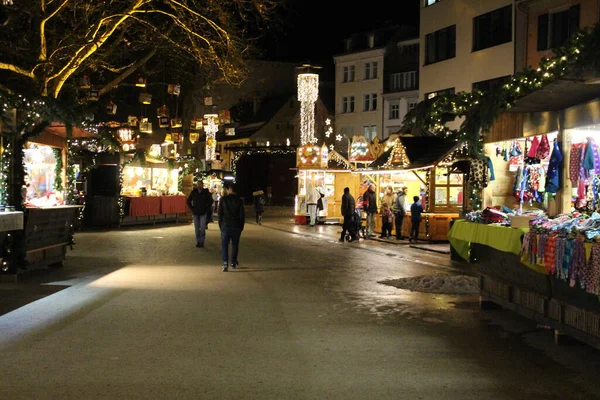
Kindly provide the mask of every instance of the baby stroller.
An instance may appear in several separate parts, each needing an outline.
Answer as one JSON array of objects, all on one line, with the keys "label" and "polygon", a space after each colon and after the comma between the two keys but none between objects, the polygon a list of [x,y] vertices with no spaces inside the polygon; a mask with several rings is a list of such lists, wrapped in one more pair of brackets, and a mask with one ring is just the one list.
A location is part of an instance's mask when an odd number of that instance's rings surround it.
[{"label": "baby stroller", "polygon": [[356,208],[350,225],[350,229],[346,232],[345,239],[346,241],[350,241],[353,236],[357,240],[361,238],[365,239],[365,228],[362,222],[362,209]]}]

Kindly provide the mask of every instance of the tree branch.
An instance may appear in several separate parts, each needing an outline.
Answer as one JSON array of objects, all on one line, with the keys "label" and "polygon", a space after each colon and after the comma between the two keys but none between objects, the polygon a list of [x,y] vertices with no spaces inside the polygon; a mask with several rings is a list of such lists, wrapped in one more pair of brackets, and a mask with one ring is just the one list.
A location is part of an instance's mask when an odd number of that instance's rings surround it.
[{"label": "tree branch", "polygon": [[[46,37],[45,26],[47,22],[61,11],[67,4],[71,0],[64,0],[54,11],[44,18],[42,20],[40,23],[40,53],[38,59],[41,61],[45,61],[47,58],[47,42]],[[44,1],[42,0],[42,9],[45,13],[45,8]]]},{"label": "tree branch", "polygon": [[157,47],[154,47],[148,54],[141,59],[137,61],[132,65],[124,72],[110,82],[99,91],[99,96],[102,96],[132,74],[142,66],[148,61],[155,55],[157,51]]},{"label": "tree branch", "polygon": [[0,70],[7,70],[32,79],[35,79],[35,75],[32,71],[28,71],[15,65],[6,63],[0,62]]}]

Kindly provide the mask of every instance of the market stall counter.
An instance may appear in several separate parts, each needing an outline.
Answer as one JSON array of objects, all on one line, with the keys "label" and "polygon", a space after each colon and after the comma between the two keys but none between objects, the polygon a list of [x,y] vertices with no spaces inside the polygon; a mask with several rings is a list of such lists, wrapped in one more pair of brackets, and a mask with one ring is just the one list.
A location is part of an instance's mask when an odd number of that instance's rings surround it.
[{"label": "market stall counter", "polygon": [[53,207],[42,207],[38,208],[28,207],[25,213],[24,236],[25,234],[26,267],[29,269],[36,267],[40,267],[60,264],[65,259],[67,251],[67,247],[73,245],[74,227],[75,223],[81,212],[82,206],[57,206]]},{"label": "market stall counter", "polygon": [[558,338],[563,333],[600,349],[600,305],[598,298],[600,291],[600,277],[595,266],[600,254],[600,243],[596,242],[595,227],[600,226],[600,214],[589,217],[561,215],[555,218],[539,217],[532,219],[528,228],[519,228],[459,220],[455,221],[448,235],[453,250],[463,258],[479,264],[481,274],[480,291],[482,307],[493,304],[515,311],[528,318],[555,329]]},{"label": "market stall counter", "polygon": [[188,213],[187,200],[186,196],[180,195],[170,195],[168,196],[124,196],[124,214],[121,220],[121,225],[150,223],[174,221],[178,222],[180,217]]}]

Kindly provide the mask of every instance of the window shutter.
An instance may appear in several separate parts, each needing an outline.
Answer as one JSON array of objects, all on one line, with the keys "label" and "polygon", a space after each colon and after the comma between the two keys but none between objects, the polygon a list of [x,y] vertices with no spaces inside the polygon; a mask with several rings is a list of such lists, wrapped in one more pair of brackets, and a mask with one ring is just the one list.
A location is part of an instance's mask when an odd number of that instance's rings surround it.
[{"label": "window shutter", "polygon": [[538,16],[538,30],[537,32],[538,36],[537,43],[537,50],[548,50],[548,41],[549,19],[549,14],[543,14]]}]

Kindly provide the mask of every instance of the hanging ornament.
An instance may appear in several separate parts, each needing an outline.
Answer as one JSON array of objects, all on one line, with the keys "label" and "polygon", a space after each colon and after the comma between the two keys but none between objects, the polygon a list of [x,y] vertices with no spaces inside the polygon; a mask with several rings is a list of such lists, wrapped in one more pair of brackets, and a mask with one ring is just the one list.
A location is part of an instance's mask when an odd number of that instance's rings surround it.
[{"label": "hanging ornament", "polygon": [[169,127],[169,120],[168,116],[160,116],[158,119],[158,123],[160,128],[165,128]]},{"label": "hanging ornament", "polygon": [[144,133],[148,133],[151,134],[152,132],[152,123],[148,121],[148,118],[143,118],[140,123],[140,132]]},{"label": "hanging ornament", "polygon": [[317,74],[309,73],[304,74],[298,74],[297,80],[298,94],[298,99],[301,103],[301,124],[300,128],[301,136],[300,140],[302,145],[318,142],[315,136],[315,103],[318,98],[318,87],[319,77]]},{"label": "hanging ornament", "polygon": [[106,110],[107,114],[111,115],[115,115],[117,111],[117,106],[113,101],[109,101],[107,105],[106,106]]},{"label": "hanging ornament", "polygon": [[169,84],[168,87],[168,94],[178,96],[180,95],[181,87],[179,84]]},{"label": "hanging ornament", "polygon": [[218,114],[207,114],[203,116],[206,123],[204,128],[206,135],[206,142],[205,157],[206,161],[214,161],[216,157],[215,148],[216,150],[216,134],[218,131]]},{"label": "hanging ornament", "polygon": [[162,117],[168,117],[169,115],[169,109],[165,104],[157,109],[157,116]]},{"label": "hanging ornament", "polygon": [[152,100],[152,95],[144,92],[145,93],[140,93],[139,98],[139,102],[143,104],[151,104]]},{"label": "hanging ornament", "polygon": [[180,118],[174,118],[170,120],[170,124],[172,128],[178,128],[182,127],[182,119]]},{"label": "hanging ornament", "polygon": [[201,118],[193,118],[191,122],[190,129],[200,130],[203,129],[203,119]]},{"label": "hanging ornament", "polygon": [[99,91],[97,90],[90,90],[87,95],[87,101],[98,101],[99,99]]},{"label": "hanging ornament", "polygon": [[191,132],[189,135],[189,141],[193,144],[199,141],[200,135],[199,133],[195,132]]},{"label": "hanging ornament", "polygon": [[129,115],[128,118],[128,125],[133,127],[137,126],[139,122],[138,117],[131,115]]},{"label": "hanging ornament", "polygon": [[146,84],[147,82],[145,77],[140,75],[136,79],[135,86],[140,87],[146,87]]},{"label": "hanging ornament", "polygon": [[82,76],[80,82],[80,88],[83,89],[87,89],[91,88],[91,82],[89,77],[87,76]]}]

